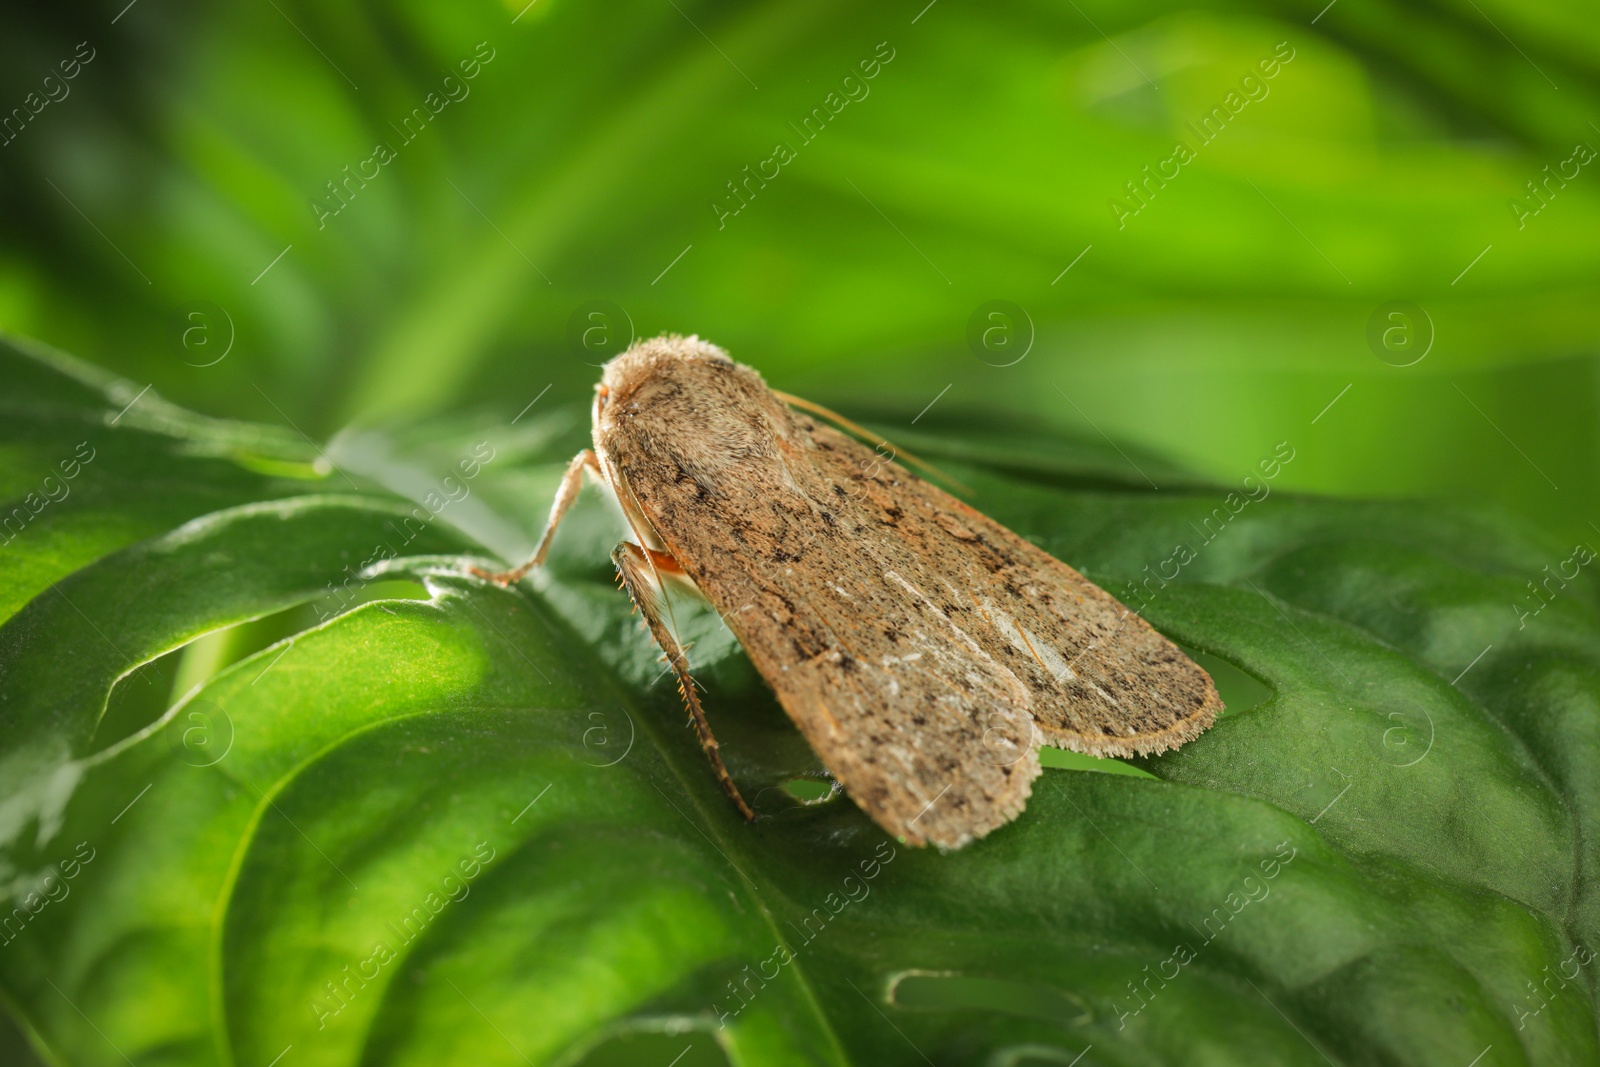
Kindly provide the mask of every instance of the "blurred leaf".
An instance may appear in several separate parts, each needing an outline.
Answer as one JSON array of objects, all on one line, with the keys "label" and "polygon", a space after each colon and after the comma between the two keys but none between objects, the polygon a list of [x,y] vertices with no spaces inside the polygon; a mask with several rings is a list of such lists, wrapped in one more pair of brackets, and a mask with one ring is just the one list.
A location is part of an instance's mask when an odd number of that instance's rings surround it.
[{"label": "blurred leaf", "polygon": [[[5,355],[36,406],[64,421],[17,432],[40,455],[94,425],[98,468],[142,471],[151,485],[207,469],[219,494],[163,514],[129,493],[100,497],[109,528],[134,530],[120,546],[62,524],[50,538],[30,526],[5,547],[22,573],[55,575],[0,627],[0,867],[12,906],[0,947],[0,991],[59,1063],[100,1064],[590,1063],[866,1064],[1467,1063],[1492,1047],[1496,1063],[1589,1064],[1599,1055],[1590,980],[1600,920],[1596,897],[1600,596],[1587,570],[1533,600],[1528,588],[1573,555],[1498,517],[1439,506],[1327,502],[1255,487],[1250,502],[1207,487],[1157,491],[1116,476],[1117,446],[1064,441],[1015,446],[1016,429],[947,431],[944,451],[980,507],[1093,576],[1213,665],[1231,708],[1209,733],[1129,776],[1053,759],[1018,821],[948,856],[891,842],[845,798],[785,787],[821,769],[713,615],[700,620],[694,654],[731,770],[766,818],[746,826],[723,799],[605,563],[617,517],[586,496],[531,589],[501,590],[464,574],[476,501],[500,524],[534,523],[580,420],[555,409],[516,424],[421,427],[336,441],[330,457],[358,490],[292,495],[215,450],[247,435],[150,401],[165,434],[109,419],[123,387],[51,355],[15,348]],[[153,721],[119,737],[103,729],[105,706],[157,656],[246,620],[282,612],[306,620],[281,641],[190,680]],[[399,577],[423,583],[425,599],[362,598],[363,589]],[[1176,544],[1195,556],[1167,580]]]},{"label": "blurred leaf", "polygon": [[[83,352],[194,406],[327,434],[351,420],[492,404],[508,417],[548,386],[551,407],[585,395],[598,354],[571,345],[573,319],[599,299],[617,307],[610,330],[644,336],[666,329],[709,335],[796,391],[845,404],[966,405],[1140,443],[1223,479],[1351,389],[1290,484],[1329,491],[1488,494],[1564,537],[1588,533],[1586,504],[1600,489],[1600,391],[1596,391],[1599,194],[1590,167],[1556,174],[1578,143],[1600,144],[1600,63],[1590,11],[1572,0],[1528,6],[1488,0],[1416,6],[1389,0],[1320,0],[1271,8],[1225,0],[1179,11],[1157,4],[908,4],[631,2],[606,7],[556,0],[338,7],[306,3],[134,5],[115,0],[90,10],[22,5],[1,16],[0,99],[15,107],[84,40],[96,58],[0,151],[0,324]],[[966,345],[969,316],[996,297],[1026,308],[1037,336],[1026,362],[988,367]],[[1437,342],[1416,367],[1389,367],[1367,348],[1368,319],[1396,298],[1424,308]],[[753,177],[781,140],[796,154],[774,178]],[[181,337],[237,344],[212,366]],[[1158,177],[1180,139],[1197,155],[1169,180]],[[1281,50],[1293,58],[1253,89],[1242,84]],[[833,94],[838,113],[818,132],[803,125]],[[1206,117],[1238,107],[1219,134],[1202,133]],[[187,335],[199,301],[218,309]],[[381,142],[396,158],[363,170]]]}]

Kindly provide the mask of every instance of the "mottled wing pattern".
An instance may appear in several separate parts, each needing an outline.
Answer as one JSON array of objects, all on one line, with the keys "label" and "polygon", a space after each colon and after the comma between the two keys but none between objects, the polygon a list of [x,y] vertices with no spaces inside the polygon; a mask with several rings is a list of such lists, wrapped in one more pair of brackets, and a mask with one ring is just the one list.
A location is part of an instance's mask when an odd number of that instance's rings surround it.
[{"label": "mottled wing pattern", "polygon": [[673,466],[660,449],[620,434],[608,440],[609,457],[636,507],[730,627],[817,753],[854,799],[883,826],[912,843],[957,847],[1016,817],[1040,771],[1035,746],[1041,740],[1096,754],[1160,751],[1204,730],[1220,705],[1208,677],[1169,642],[1075,571],[968,507],[829,427],[797,414],[777,450],[708,477]]},{"label": "mottled wing pattern", "polygon": [[[1179,746],[1209,728],[1222,705],[1208,674],[1170,641],[1079,572],[939,488],[895,468],[867,480],[860,496],[865,519],[891,520],[901,540],[919,546],[916,558],[937,561],[930,581],[945,592],[937,608],[1029,690],[1032,716],[1045,743],[1099,756],[1149,755]],[[871,455],[863,446],[825,426],[812,431],[819,451],[835,459],[818,464],[823,470],[850,471]]]}]

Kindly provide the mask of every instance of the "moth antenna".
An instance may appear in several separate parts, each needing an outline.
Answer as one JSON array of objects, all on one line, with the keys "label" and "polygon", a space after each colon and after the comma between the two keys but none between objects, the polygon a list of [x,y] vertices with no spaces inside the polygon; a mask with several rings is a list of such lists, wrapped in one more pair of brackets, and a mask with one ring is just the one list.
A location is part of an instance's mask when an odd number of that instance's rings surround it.
[{"label": "moth antenna", "polygon": [[884,437],[874,434],[853,421],[821,405],[779,390],[772,390],[774,394],[785,403],[821,416],[865,443],[889,444],[896,454],[891,463],[903,459],[926,474],[969,495],[973,492],[971,488],[943,471],[910,452],[893,445]]}]

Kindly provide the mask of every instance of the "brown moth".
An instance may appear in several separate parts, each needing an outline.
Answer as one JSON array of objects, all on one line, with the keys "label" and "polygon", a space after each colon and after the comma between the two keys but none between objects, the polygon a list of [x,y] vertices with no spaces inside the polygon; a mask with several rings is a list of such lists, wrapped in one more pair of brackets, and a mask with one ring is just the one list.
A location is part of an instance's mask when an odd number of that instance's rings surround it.
[{"label": "brown moth", "polygon": [[770,390],[758,373],[696,337],[665,336],[636,344],[606,364],[593,407],[593,450],[580,453],[567,469],[534,556],[516,571],[480,575],[508,585],[539,565],[587,470],[614,492],[634,535],[612,553],[623,583],[675,672],[692,720],[724,791],[747,819],[755,818],[724,767],[664,607],[667,583],[692,587],[718,611],[827,768],[859,806],[888,832],[910,844],[957,848],[1009,821],[1022,810],[1041,768],[1036,750],[1042,743],[1100,756],[1151,755],[1180,745],[1206,730],[1222,706],[1209,676],[1166,638],[1068,565],[800,408],[822,410]]}]

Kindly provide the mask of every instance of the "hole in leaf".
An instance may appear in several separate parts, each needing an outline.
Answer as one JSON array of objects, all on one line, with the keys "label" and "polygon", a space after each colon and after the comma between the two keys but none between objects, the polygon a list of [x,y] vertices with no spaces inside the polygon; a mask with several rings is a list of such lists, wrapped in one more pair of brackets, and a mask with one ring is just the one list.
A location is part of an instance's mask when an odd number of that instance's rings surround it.
[{"label": "hole in leaf", "polygon": [[830,779],[807,777],[795,777],[784,781],[779,787],[786,793],[805,805],[819,805],[833,800],[840,792],[837,782]]},{"label": "hole in leaf", "polygon": [[1046,985],[983,977],[905,971],[890,982],[889,1002],[905,1010],[930,1011],[978,1010],[1023,1016],[1062,1025],[1086,1025],[1094,1021],[1094,1013],[1080,996]]}]

